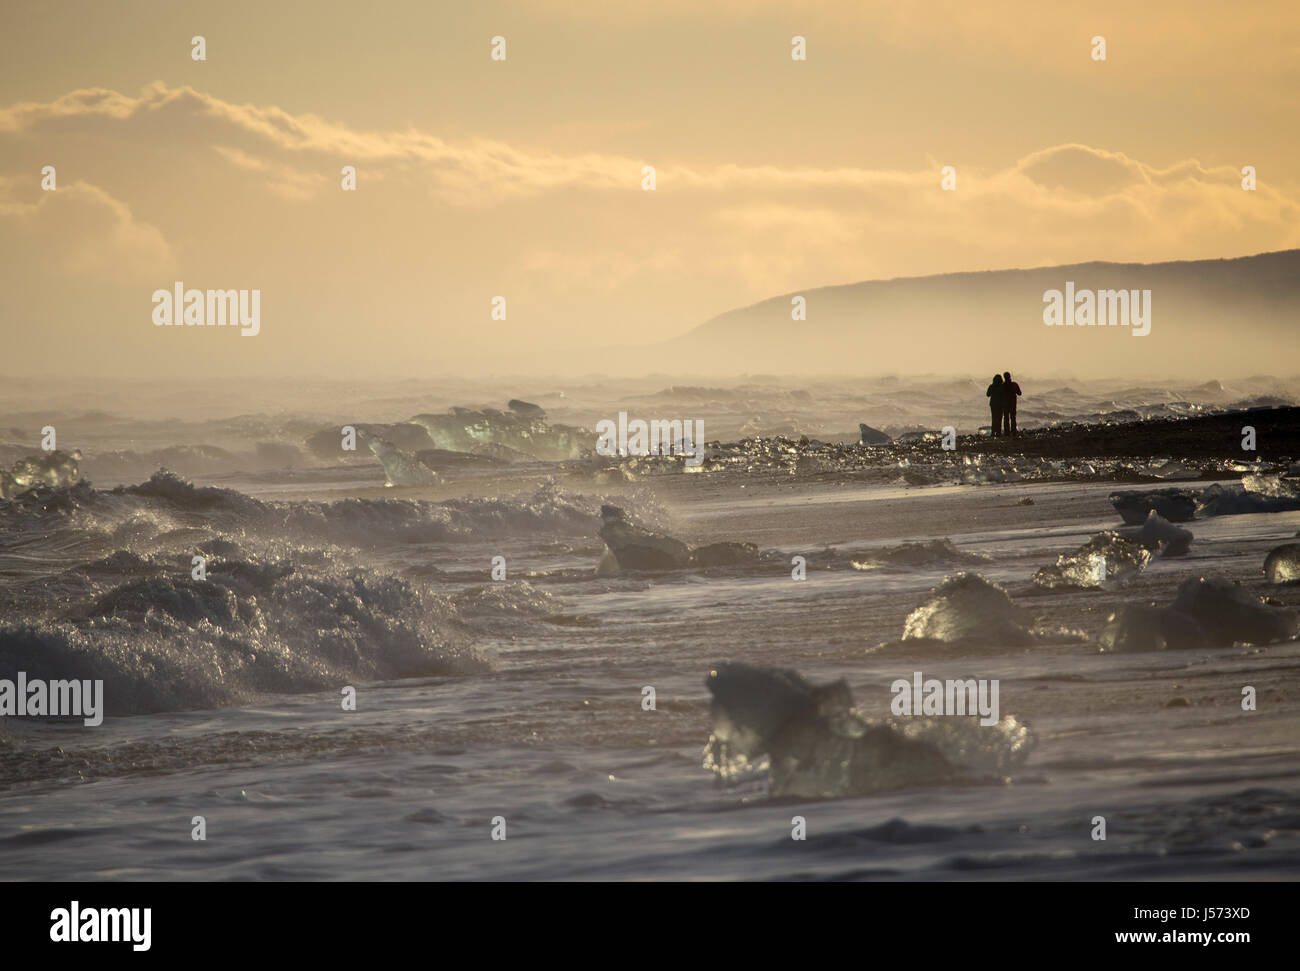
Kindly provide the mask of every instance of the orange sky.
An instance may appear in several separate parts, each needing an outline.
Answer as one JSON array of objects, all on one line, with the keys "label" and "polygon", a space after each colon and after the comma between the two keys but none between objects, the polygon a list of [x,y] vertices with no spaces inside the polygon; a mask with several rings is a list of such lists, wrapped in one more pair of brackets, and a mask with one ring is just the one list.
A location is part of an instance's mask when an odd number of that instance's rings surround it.
[{"label": "orange sky", "polygon": [[[557,367],[565,345],[648,344],[677,335],[718,313],[787,291],[875,278],[1094,260],[1143,261],[1233,256],[1300,246],[1299,9],[1295,3],[982,3],[602,2],[588,0],[452,3],[29,3],[6,0],[0,14],[0,312],[7,350],[0,373],[354,375],[502,371]],[[261,334],[153,327],[151,293],[179,281],[196,288],[262,289]],[[340,190],[340,167],[357,166],[358,192]],[[941,166],[957,167],[957,191],[940,190]],[[790,60],[793,35],[807,37],[808,61]],[[642,166],[657,167],[657,191],[641,191]],[[1243,165],[1257,168],[1257,191],[1241,191]],[[506,296],[508,320],[490,320],[490,301]],[[205,36],[207,61],[191,60],[191,36]],[[41,191],[44,165],[56,166],[58,190]],[[492,36],[506,37],[506,61],[489,58]],[[1106,37],[1107,61],[1091,59],[1092,36]]]}]

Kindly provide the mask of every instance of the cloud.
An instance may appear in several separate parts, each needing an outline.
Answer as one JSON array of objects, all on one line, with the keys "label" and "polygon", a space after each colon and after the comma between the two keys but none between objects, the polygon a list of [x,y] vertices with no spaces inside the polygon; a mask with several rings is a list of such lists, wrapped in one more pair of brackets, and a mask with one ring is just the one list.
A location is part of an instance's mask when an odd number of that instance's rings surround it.
[{"label": "cloud", "polygon": [[1061,189],[1092,195],[1106,195],[1133,187],[1151,183],[1145,167],[1120,153],[1107,152],[1076,144],[1053,147],[1030,155],[1020,160],[1017,169],[1037,184],[1049,189]]},{"label": "cloud", "polygon": [[302,172],[288,165],[253,156],[239,149],[215,144],[212,150],[236,167],[265,176],[267,187],[291,201],[306,202],[313,198],[317,192],[331,182],[323,174],[314,172]]},{"label": "cloud", "polygon": [[501,198],[573,186],[613,189],[639,186],[641,160],[594,154],[565,155],[527,152],[501,141],[474,138],[456,144],[420,131],[365,132],[309,114],[295,115],[275,106],[236,105],[186,86],[172,88],[155,81],[134,98],[98,89],[72,92],[50,103],[22,103],[0,111],[0,132],[37,138],[76,131],[139,144],[202,133],[202,142],[218,139],[224,158],[249,170],[276,173],[275,181],[305,189],[312,180],[305,176],[287,176],[285,168],[275,169],[264,154],[277,151],[282,162],[310,157],[346,164],[367,165],[401,171],[420,170],[447,202],[482,203],[488,194]]},{"label": "cloud", "polygon": [[99,187],[82,181],[60,186],[52,191],[37,191],[33,203],[17,199],[18,184],[13,178],[0,180],[0,245],[5,265],[19,271],[18,278],[39,274],[62,274],[118,284],[152,279],[160,272],[167,272],[173,263],[173,253],[161,232],[153,226],[135,219],[129,207]]},{"label": "cloud", "polygon": [[[194,89],[154,83],[133,97],[102,89],[74,91],[47,103],[23,103],[0,110],[0,245],[14,280],[31,271],[135,286],[124,332],[136,336],[148,293],[177,274],[210,285],[263,288],[276,312],[255,352],[298,368],[306,355],[336,355],[335,367],[372,354],[403,361],[453,356],[471,342],[500,343],[490,328],[477,326],[492,295],[507,295],[517,342],[544,346],[624,331],[670,337],[719,312],[802,288],[886,277],[1107,260],[1144,262],[1239,255],[1300,246],[1300,205],[1262,171],[1257,192],[1243,192],[1238,171],[1184,158],[1159,167],[1112,146],[1053,144],[991,166],[957,165],[957,190],[943,191],[937,161],[904,168],[715,162],[692,157],[556,151],[494,139],[448,137],[418,129],[368,131],[272,105],[236,104]],[[45,319],[79,313],[53,286],[29,297]],[[55,193],[39,193],[34,174],[51,159],[70,180]],[[384,342],[355,342],[356,326],[388,321]],[[339,170],[345,163],[358,166],[358,193],[341,192]],[[641,167],[656,166],[658,190],[641,192]],[[157,339],[147,330],[140,346],[152,354]]]},{"label": "cloud", "polygon": [[[758,209],[787,204],[789,195],[834,198],[850,206],[867,196],[888,207],[898,194],[931,197],[938,182],[937,171],[802,166],[718,164],[704,166],[670,158],[639,158],[616,154],[543,152],[480,137],[451,141],[423,131],[362,131],[309,114],[294,115],[276,106],[237,105],[187,87],[171,88],[157,81],[135,98],[99,89],[75,91],[47,104],[23,103],[0,111],[0,132],[35,140],[73,133],[147,151],[147,145],[182,142],[190,151],[209,146],[230,165],[263,178],[268,187],[294,201],[336,188],[339,165],[358,164],[367,179],[389,179],[404,189],[419,186],[443,203],[478,207],[565,191],[638,193],[643,165],[655,166],[659,193],[743,193]],[[1063,144],[1033,152],[1000,171],[961,170],[981,182],[962,181],[963,186],[1005,186],[1008,176],[1021,176],[1044,190],[1097,197],[1191,181],[1206,185],[1236,185],[1235,169],[1205,169],[1194,158],[1160,169],[1118,152],[1081,144]],[[718,198],[720,207],[734,210],[735,200]]]}]

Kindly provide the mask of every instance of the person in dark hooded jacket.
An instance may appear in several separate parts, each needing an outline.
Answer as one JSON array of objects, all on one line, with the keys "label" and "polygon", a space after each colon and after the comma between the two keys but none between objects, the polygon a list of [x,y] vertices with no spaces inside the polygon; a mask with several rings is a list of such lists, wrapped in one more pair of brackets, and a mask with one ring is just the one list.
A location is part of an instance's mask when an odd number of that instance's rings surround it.
[{"label": "person in dark hooded jacket", "polygon": [[1017,411],[1017,397],[1023,395],[1020,386],[1012,380],[1009,371],[1003,374],[1002,390],[1004,397],[1003,418],[1005,434],[1016,435],[1017,431],[1016,415]]},{"label": "person in dark hooded jacket", "polygon": [[989,399],[991,413],[992,435],[997,436],[1002,435],[1003,415],[1005,406],[1003,386],[1003,379],[1001,375],[995,374],[992,382],[985,393]]}]

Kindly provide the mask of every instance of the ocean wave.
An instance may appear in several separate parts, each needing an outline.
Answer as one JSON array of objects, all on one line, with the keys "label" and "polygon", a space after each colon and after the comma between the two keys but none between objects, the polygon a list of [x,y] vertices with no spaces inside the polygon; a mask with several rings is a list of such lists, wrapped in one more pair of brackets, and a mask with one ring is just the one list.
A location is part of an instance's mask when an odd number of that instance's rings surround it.
[{"label": "ocean wave", "polygon": [[68,486],[39,486],[0,504],[0,677],[103,679],[109,715],[240,705],[264,694],[318,691],[366,680],[473,673],[489,667],[472,646],[483,636],[511,636],[557,611],[549,595],[519,581],[439,589],[439,570],[420,577],[372,557],[416,544],[486,543],[532,537],[541,542],[587,540],[598,528],[598,500],[564,494],[551,482],[522,497],[446,501],[346,499],[334,502],[267,502],[224,488],[197,486],[166,471],[138,484],[100,491],[84,481]]},{"label": "ocean wave", "polygon": [[144,557],[120,550],[105,559],[69,570],[54,599],[73,598],[70,605],[28,603],[30,618],[0,626],[0,678],[14,678],[19,670],[41,679],[103,679],[108,715],[211,708],[245,703],[266,693],[296,693],[338,688],[358,681],[474,673],[488,666],[469,646],[470,634],[451,599],[434,595],[404,580],[364,568],[302,563],[243,551],[211,560],[202,579],[193,578],[190,560],[183,556]]},{"label": "ocean wave", "polygon": [[179,528],[203,528],[222,535],[254,533],[293,542],[326,543],[362,548],[396,544],[452,543],[526,537],[588,536],[599,526],[599,499],[563,493],[553,481],[538,487],[530,496],[502,498],[466,498],[447,501],[349,498],[334,501],[267,502],[224,487],[197,486],[170,472],[161,470],[142,483],[100,491],[83,482],[73,486],[38,487],[0,505],[0,557],[22,537],[50,530],[55,519],[74,519],[85,529],[111,530],[125,526],[154,536]]}]

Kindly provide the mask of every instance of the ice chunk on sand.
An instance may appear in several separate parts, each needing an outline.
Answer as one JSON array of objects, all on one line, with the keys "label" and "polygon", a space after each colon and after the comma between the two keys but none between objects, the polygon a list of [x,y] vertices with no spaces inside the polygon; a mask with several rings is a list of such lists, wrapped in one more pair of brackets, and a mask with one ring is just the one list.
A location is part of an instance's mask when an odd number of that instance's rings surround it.
[{"label": "ice chunk on sand", "polygon": [[759,557],[759,551],[755,544],[727,541],[710,544],[691,549],[686,543],[627,521],[623,509],[607,504],[601,507],[602,524],[598,533],[608,546],[597,567],[597,575],[608,575],[621,570],[659,571],[694,567],[701,568],[731,566],[756,561]]},{"label": "ice chunk on sand", "polygon": [[853,712],[851,694],[844,680],[814,687],[793,670],[766,668],[740,663],[724,663],[711,670],[705,682],[712,695],[713,730],[705,751],[705,765],[727,782],[754,770],[761,756],[768,756],[772,797],[827,798],[943,781],[953,773],[950,764],[931,743],[911,740],[884,724],[870,724]]},{"label": "ice chunk on sand", "polygon": [[1113,590],[1135,579],[1147,565],[1151,557],[1149,550],[1114,531],[1106,531],[1093,537],[1075,552],[1060,555],[1055,565],[1043,567],[1033,575],[1033,583],[1047,589],[1072,588]]},{"label": "ice chunk on sand", "polygon": [[1273,498],[1300,500],[1300,480],[1287,478],[1277,475],[1260,475],[1256,474],[1243,476],[1241,483],[1243,489],[1247,492]]},{"label": "ice chunk on sand", "polygon": [[869,570],[883,567],[894,568],[921,568],[937,566],[979,563],[988,560],[988,556],[958,549],[948,537],[926,542],[910,542],[860,553],[851,558],[850,563],[857,570]]},{"label": "ice chunk on sand", "polygon": [[511,399],[506,405],[512,412],[528,418],[535,418],[546,419],[546,412],[541,406],[518,399]]},{"label": "ice chunk on sand", "polygon": [[910,613],[905,622],[903,640],[925,639],[949,642],[976,641],[1005,645],[1031,644],[1033,640],[1021,611],[1015,607],[1004,589],[978,574],[964,572],[947,578],[933,591],[930,599]]},{"label": "ice chunk on sand", "polygon": [[767,769],[770,781],[770,795],[777,797],[828,798],[944,782],[961,773],[1002,772],[1025,761],[1034,740],[1028,729],[1010,714],[991,725],[980,725],[978,717],[903,717],[870,720],[854,708],[850,690],[843,680],[825,685],[812,685],[793,670],[761,667],[742,663],[723,663],[711,670],[705,682],[712,695],[713,730],[704,754],[704,765],[728,783]]},{"label": "ice chunk on sand", "polygon": [[1248,475],[1243,477],[1240,485],[1226,486],[1216,483],[1204,490],[1201,494],[1198,511],[1203,516],[1214,516],[1300,510],[1300,487],[1296,480],[1273,476]]},{"label": "ice chunk on sand", "polygon": [[889,444],[893,439],[887,434],[864,423],[860,423],[860,443],[865,445]]},{"label": "ice chunk on sand", "polygon": [[1127,525],[1142,525],[1150,512],[1154,511],[1169,522],[1185,522],[1194,519],[1197,506],[1195,494],[1187,490],[1174,488],[1156,490],[1126,490],[1113,493],[1108,497]]},{"label": "ice chunk on sand", "polygon": [[1291,584],[1300,582],[1300,544],[1292,543],[1277,547],[1269,552],[1264,563],[1263,570],[1270,583],[1277,584]]},{"label": "ice chunk on sand", "polygon": [[1203,648],[1208,646],[1208,636],[1195,619],[1186,613],[1153,605],[1129,605],[1110,615],[1107,625],[1101,632],[1098,641],[1101,652],[1137,652]]},{"label": "ice chunk on sand", "polygon": [[622,508],[605,504],[601,509],[602,525],[597,532],[614,557],[620,569],[653,571],[678,569],[687,566],[690,560],[690,550],[686,544],[674,538],[645,529],[626,520]]},{"label": "ice chunk on sand", "polygon": [[470,452],[476,445],[489,444],[504,445],[534,459],[556,461],[578,458],[593,449],[596,436],[576,427],[549,424],[535,412],[527,409],[504,412],[490,408],[479,410],[455,407],[445,414],[426,413],[413,416],[407,421],[423,427],[435,448]]},{"label": "ice chunk on sand", "polygon": [[382,463],[386,477],[386,487],[429,485],[437,481],[437,474],[415,456],[405,452],[386,440],[381,438],[371,440],[369,444],[370,449]]},{"label": "ice chunk on sand", "polygon": [[1131,540],[1163,557],[1181,556],[1186,554],[1194,537],[1192,532],[1174,525],[1152,510],[1141,527],[1131,527],[1120,530],[1120,535]]},{"label": "ice chunk on sand", "polygon": [[1239,585],[1220,578],[1191,577],[1181,584],[1173,608],[1192,616],[1207,633],[1212,646],[1228,646],[1235,642],[1264,644],[1293,639],[1300,631],[1300,613],[1293,609],[1267,605]]}]

